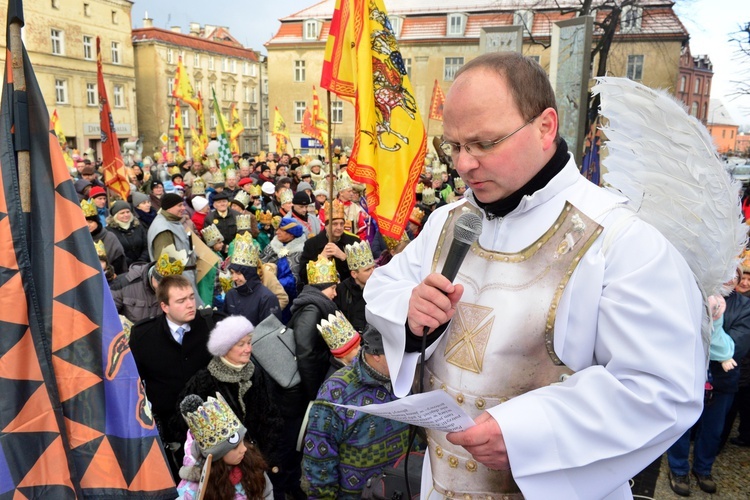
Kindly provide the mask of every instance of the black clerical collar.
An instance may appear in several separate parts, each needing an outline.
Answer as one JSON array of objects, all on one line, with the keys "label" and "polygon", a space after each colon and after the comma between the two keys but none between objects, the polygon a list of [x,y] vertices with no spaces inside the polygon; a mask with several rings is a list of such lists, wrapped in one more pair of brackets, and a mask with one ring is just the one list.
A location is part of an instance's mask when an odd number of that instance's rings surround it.
[{"label": "black clerical collar", "polygon": [[564,139],[560,138],[555,154],[543,168],[526,184],[518,190],[505,198],[491,203],[483,203],[476,198],[472,192],[474,199],[478,206],[485,212],[488,219],[491,220],[498,217],[503,217],[517,208],[524,196],[532,194],[546,186],[565,166],[569,160],[568,153],[568,148]]}]

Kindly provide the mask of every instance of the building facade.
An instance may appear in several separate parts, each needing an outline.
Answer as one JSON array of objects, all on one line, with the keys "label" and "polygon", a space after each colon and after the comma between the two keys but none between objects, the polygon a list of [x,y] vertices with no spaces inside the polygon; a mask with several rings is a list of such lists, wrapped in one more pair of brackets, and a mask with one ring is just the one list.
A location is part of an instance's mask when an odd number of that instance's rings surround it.
[{"label": "building facade", "polygon": [[[96,42],[100,37],[104,79],[118,138],[121,143],[138,137],[136,85],[133,51],[131,40],[131,10],[133,2],[128,0],[25,0],[24,5],[25,25],[22,36],[50,114],[56,110],[69,147],[82,153],[91,148],[96,151],[96,156],[100,159],[100,125],[97,81]],[[0,14],[4,26],[6,9],[2,8]],[[5,60],[6,49],[0,51],[0,60]],[[4,36],[0,43],[5,44]]]},{"label": "building facade", "polygon": [[[215,93],[224,117],[230,119],[230,109],[233,104],[238,111],[244,130],[237,140],[241,152],[257,153],[263,147],[268,113],[263,108],[263,84],[265,68],[258,53],[243,46],[233,38],[226,28],[195,23],[190,23],[190,33],[181,33],[179,26],[168,30],[153,27],[151,19],[144,19],[144,28],[133,29],[132,36],[138,85],[138,116],[145,155],[152,155],[164,146],[174,150],[174,111],[176,99],[172,96],[173,84],[179,61],[181,59],[195,93],[201,93],[208,132],[216,129],[216,117],[213,111],[212,89]],[[186,104],[181,103],[186,153],[190,156],[192,139],[190,130],[191,124],[197,131],[197,117],[195,111]]]},{"label": "building facade", "polygon": [[712,63],[707,55],[691,56],[690,49],[686,44],[680,58],[679,77],[675,94],[685,105],[691,115],[699,119],[702,123],[707,124],[708,118],[711,83],[713,75]]},{"label": "building facade", "polygon": [[[401,50],[419,108],[430,136],[442,134],[442,122],[426,120],[433,87],[436,79],[444,92],[448,91],[457,70],[465,63],[481,54],[480,41],[482,33],[493,28],[515,25],[524,26],[522,53],[535,58],[549,71],[551,27],[554,22],[574,18],[581,2],[574,0],[562,0],[555,2],[539,2],[529,11],[531,2],[484,0],[454,0],[444,3],[425,0],[385,0],[385,5]],[[300,149],[303,137],[300,128],[305,107],[312,107],[312,85],[319,86],[326,42],[336,0],[326,0],[282,19],[280,29],[267,44],[269,64],[268,71],[270,85],[269,108],[278,107],[290,130],[295,149]],[[672,9],[672,3],[664,0],[641,0],[637,5],[624,10],[609,54],[607,67],[609,76],[629,77],[651,87],[675,90],[682,47],[687,43],[688,34]],[[343,145],[349,145],[353,142],[354,107],[331,96],[333,138],[341,138]],[[611,11],[612,0],[594,0],[596,21],[603,21]],[[595,27],[593,45],[598,42],[602,34]],[[319,91],[324,110],[327,102],[325,92]],[[596,69],[598,61],[594,60],[592,66]]]},{"label": "building facade", "polygon": [[739,127],[738,123],[735,121],[720,99],[710,99],[708,110],[708,114],[707,127],[715,143],[718,152],[722,154],[731,154],[735,152],[736,148],[736,143]]}]

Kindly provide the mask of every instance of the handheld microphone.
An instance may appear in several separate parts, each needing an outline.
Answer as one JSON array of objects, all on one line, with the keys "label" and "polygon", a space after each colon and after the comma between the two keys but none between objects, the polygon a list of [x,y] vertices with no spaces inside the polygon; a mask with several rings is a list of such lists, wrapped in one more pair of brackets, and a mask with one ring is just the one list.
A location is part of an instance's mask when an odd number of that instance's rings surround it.
[{"label": "handheld microphone", "polygon": [[453,282],[457,275],[459,269],[471,246],[478,238],[482,230],[482,221],[480,216],[474,213],[468,212],[461,215],[456,222],[454,229],[454,237],[445,260],[441,274],[446,277],[449,281]]}]

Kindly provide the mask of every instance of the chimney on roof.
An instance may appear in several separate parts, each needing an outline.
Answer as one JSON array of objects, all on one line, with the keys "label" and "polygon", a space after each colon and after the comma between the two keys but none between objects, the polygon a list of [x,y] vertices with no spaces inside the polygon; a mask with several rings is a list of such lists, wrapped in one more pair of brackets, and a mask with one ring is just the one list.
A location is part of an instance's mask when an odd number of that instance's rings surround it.
[{"label": "chimney on roof", "polygon": [[143,27],[145,28],[149,28],[153,27],[153,19],[148,16],[148,12],[146,11],[145,10],[143,21]]},{"label": "chimney on roof", "polygon": [[169,29],[173,32],[176,33],[181,33],[181,27],[179,26],[173,26]]},{"label": "chimney on roof", "polygon": [[189,26],[190,26],[190,34],[196,36],[200,35],[201,28],[200,23],[195,22],[191,22]]}]

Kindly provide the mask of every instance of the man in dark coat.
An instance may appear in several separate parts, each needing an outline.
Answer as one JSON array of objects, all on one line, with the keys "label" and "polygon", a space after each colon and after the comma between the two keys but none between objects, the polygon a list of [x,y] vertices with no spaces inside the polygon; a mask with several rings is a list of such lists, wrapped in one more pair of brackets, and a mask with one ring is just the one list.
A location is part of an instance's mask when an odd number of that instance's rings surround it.
[{"label": "man in dark coat", "polygon": [[214,209],[205,217],[205,225],[216,225],[223,237],[225,242],[229,243],[233,241],[237,233],[236,218],[238,212],[228,206],[230,197],[226,191],[222,191],[215,194],[213,200],[213,205]]},{"label": "man in dark coat", "polygon": [[169,423],[177,412],[178,396],[189,379],[196,373],[207,366],[212,357],[206,346],[211,329],[220,317],[209,308],[197,312],[195,294],[191,284],[183,275],[166,276],[160,283],[157,295],[163,313],[134,325],[131,331],[130,348],[140,375],[145,385],[146,393],[163,442],[172,454],[169,458],[175,480],[184,454],[182,446]]},{"label": "man in dark coat", "polygon": [[357,332],[363,332],[366,325],[365,310],[366,302],[363,296],[363,292],[365,285],[375,268],[373,254],[367,241],[362,241],[345,247],[348,265],[351,270],[350,276],[337,285],[334,302]]},{"label": "man in dark coat", "polygon": [[[300,269],[306,269],[307,263],[316,261],[320,255],[333,259],[336,265],[336,269],[339,275],[340,279],[346,279],[350,274],[350,269],[347,263],[345,248],[346,246],[360,241],[359,237],[344,232],[344,211],[337,211],[334,206],[333,218],[328,225],[325,231],[321,231],[318,235],[311,238],[306,241],[300,259]],[[308,282],[305,273],[300,272],[300,280],[303,285]],[[332,232],[332,242],[328,242],[328,231]]]},{"label": "man in dark coat", "polygon": [[118,312],[134,323],[156,316],[161,312],[156,293],[158,281],[154,273],[154,263],[136,262],[129,269],[127,273],[118,276],[110,285],[111,294]]}]

